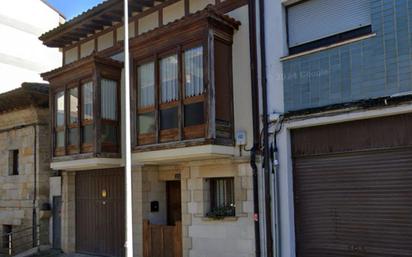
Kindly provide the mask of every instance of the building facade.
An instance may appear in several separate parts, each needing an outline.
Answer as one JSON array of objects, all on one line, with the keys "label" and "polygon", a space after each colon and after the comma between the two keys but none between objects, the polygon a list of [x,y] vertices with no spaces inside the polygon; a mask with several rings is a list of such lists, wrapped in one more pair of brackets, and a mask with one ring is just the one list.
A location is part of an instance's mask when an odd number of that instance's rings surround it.
[{"label": "building facade", "polygon": [[[253,202],[253,183],[249,149],[253,146],[253,127],[252,114],[249,15],[248,1],[228,0],[187,0],[143,1],[137,0],[129,3],[130,13],[129,35],[131,59],[132,125],[133,228],[135,256],[173,256],[177,257],[218,256],[255,256],[255,228]],[[46,46],[63,49],[63,66],[41,75],[51,83],[52,151],[51,169],[62,171],[62,217],[61,244],[64,251],[110,256],[124,256],[124,134],[124,56],[123,52],[124,28],[122,23],[123,1],[109,0],[40,37]]]},{"label": "building facade", "polygon": [[9,1],[4,1],[0,10],[0,31],[2,35],[6,35],[0,43],[0,72],[2,75],[2,85],[0,89],[1,93],[17,88],[24,82],[44,82],[39,74],[61,65],[61,53],[56,49],[50,49],[44,46],[38,38],[43,33],[64,22],[64,17],[44,1],[40,0],[11,0]]},{"label": "building facade", "polygon": [[[48,85],[40,84],[26,83],[19,88],[0,95],[0,157],[1,169],[0,178],[1,182],[0,189],[0,234],[5,236],[1,238],[0,254],[8,252],[9,244],[9,239],[6,233],[14,233],[12,241],[14,254],[30,249],[33,243],[33,231],[38,239],[42,240],[41,244],[48,244],[48,219],[47,212],[51,210],[45,206],[49,201],[49,178],[52,174],[50,167],[49,134]],[[40,230],[32,229],[40,225]]]},{"label": "building facade", "polygon": [[409,136],[411,105],[411,33],[412,1],[402,1],[349,0],[343,1],[310,0],[306,1],[269,1],[265,2],[264,24],[266,55],[267,80],[271,135],[270,142],[275,150],[273,164],[275,171],[271,179],[273,225],[274,243],[274,256],[291,257],[319,256],[410,256],[412,251],[409,242],[411,221],[408,217],[412,207],[408,199],[411,193],[410,181],[411,143]]}]

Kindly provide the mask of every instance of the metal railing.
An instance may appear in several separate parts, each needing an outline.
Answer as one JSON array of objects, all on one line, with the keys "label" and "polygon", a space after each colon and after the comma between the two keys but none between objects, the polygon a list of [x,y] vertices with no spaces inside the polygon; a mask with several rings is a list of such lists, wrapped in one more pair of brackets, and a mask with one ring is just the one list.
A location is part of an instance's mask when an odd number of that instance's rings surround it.
[{"label": "metal railing", "polygon": [[46,241],[42,240],[47,234],[43,236],[42,230],[40,225],[34,227],[30,227],[8,233],[3,234],[2,238],[3,244],[1,249],[0,247],[0,257],[14,256],[18,254],[29,250],[35,248],[39,249],[40,245]]}]

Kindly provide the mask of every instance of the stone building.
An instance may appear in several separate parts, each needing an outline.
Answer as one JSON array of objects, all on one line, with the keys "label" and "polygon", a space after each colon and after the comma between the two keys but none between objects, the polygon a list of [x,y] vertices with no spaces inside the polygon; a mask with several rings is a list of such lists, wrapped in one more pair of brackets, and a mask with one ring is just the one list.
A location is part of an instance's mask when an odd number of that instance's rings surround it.
[{"label": "stone building", "polygon": [[[49,165],[50,161],[48,95],[48,86],[44,84],[25,83],[19,88],[0,95],[0,223],[0,235],[7,233],[25,230],[17,233],[13,242],[15,253],[31,248],[32,240],[32,226],[41,226],[40,233],[42,239],[47,238],[48,228],[48,218],[44,219],[43,205],[49,201],[49,178],[52,172]],[[7,237],[1,237],[0,247],[3,251],[8,243]]]}]

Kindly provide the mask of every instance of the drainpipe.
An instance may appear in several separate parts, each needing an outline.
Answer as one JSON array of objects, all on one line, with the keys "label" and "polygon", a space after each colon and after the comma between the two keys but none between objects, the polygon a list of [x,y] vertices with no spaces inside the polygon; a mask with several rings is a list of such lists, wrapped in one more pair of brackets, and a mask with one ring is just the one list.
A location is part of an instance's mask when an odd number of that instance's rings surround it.
[{"label": "drainpipe", "polygon": [[33,154],[34,162],[33,160],[34,170],[34,187],[33,191],[32,214],[32,237],[33,243],[32,241],[33,247],[37,247],[37,212],[36,208],[37,196],[37,125],[35,124],[33,125],[34,137],[34,143],[33,147],[34,149]]},{"label": "drainpipe", "polygon": [[252,101],[253,123],[253,147],[251,152],[251,156],[250,165],[252,169],[253,173],[253,186],[254,220],[255,242],[255,257],[261,257],[261,240],[259,218],[259,200],[258,177],[258,168],[256,164],[256,155],[260,148],[260,132],[259,109],[259,94],[258,83],[257,60],[257,52],[256,39],[257,35],[256,30],[256,0],[249,0],[249,6],[248,10],[249,20],[249,31],[250,29],[249,38],[250,44],[251,88]]},{"label": "drainpipe", "polygon": [[260,42],[261,72],[262,82],[261,80],[262,92],[262,109],[263,115],[262,119],[263,125],[263,144],[264,154],[263,152],[264,160],[263,166],[264,168],[264,177],[265,191],[266,191],[264,195],[265,199],[266,227],[266,236],[267,240],[266,245],[267,253],[268,257],[273,257],[273,244],[272,223],[270,191],[271,186],[270,175],[270,160],[269,137],[268,108],[267,87],[266,55],[266,45],[265,38],[266,40],[265,25],[265,0],[259,0],[259,8]]}]

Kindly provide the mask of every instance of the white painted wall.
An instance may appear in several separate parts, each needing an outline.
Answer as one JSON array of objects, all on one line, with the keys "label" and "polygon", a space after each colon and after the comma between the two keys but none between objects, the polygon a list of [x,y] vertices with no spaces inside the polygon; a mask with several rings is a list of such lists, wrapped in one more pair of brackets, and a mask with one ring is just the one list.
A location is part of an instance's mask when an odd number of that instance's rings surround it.
[{"label": "white painted wall", "polygon": [[[288,55],[286,19],[284,4],[288,2],[284,0],[265,0],[265,30],[266,36],[265,40],[266,48],[267,93],[268,105],[268,113],[284,113],[284,77],[282,63],[279,58]],[[295,257],[294,215],[293,204],[293,191],[292,170],[289,130],[284,128],[278,138],[278,145],[279,153],[278,157],[280,165],[280,169],[278,174],[279,196],[279,202],[280,206],[279,211],[279,248],[280,257]],[[275,232],[275,220],[274,211],[272,211],[272,231]],[[276,241],[274,237],[274,257],[276,252]],[[274,207],[274,202],[275,197],[272,197],[272,210]],[[271,175],[271,182],[275,181]],[[272,193],[273,183],[270,189]]]},{"label": "white painted wall", "polygon": [[265,11],[266,9],[265,17],[266,39],[265,41],[266,45],[266,59],[268,94],[268,109],[270,114],[275,112],[282,113],[284,110],[283,87],[283,72],[282,65],[280,58],[285,56],[288,54],[287,39],[286,25],[285,10],[281,1],[265,0]]},{"label": "white painted wall", "polygon": [[64,21],[60,14],[55,11],[41,0],[3,0],[0,10],[0,33],[1,37],[0,44],[0,93],[19,87],[20,87],[22,82],[43,82],[39,74],[55,68],[61,65],[61,55],[58,49],[54,49],[44,46],[38,38],[40,35],[56,27]]}]

